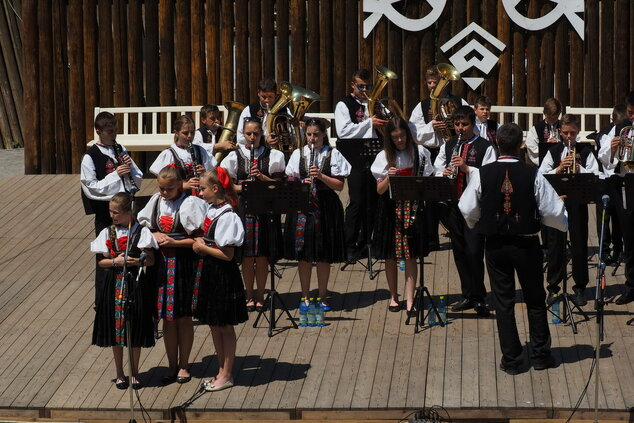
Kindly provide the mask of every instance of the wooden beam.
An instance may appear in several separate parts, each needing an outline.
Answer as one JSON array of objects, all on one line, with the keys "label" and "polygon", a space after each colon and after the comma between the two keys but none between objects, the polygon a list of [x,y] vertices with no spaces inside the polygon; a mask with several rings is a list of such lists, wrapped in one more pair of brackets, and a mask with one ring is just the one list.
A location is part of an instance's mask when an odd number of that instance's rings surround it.
[{"label": "wooden beam", "polygon": [[236,100],[242,103],[248,103],[250,97],[249,88],[249,67],[248,34],[247,17],[248,19],[248,7],[247,0],[235,0],[235,19],[234,24],[236,33],[235,34],[235,73],[236,79],[235,83],[236,91],[235,96]]},{"label": "wooden beam", "polygon": [[86,114],[85,103],[84,58],[83,54],[84,50],[83,39],[83,13],[82,0],[69,0],[68,6],[69,26],[69,63],[70,67],[69,74],[69,102],[74,106],[70,108],[70,137],[72,164],[72,173],[79,173],[81,160],[86,148],[85,126]]},{"label": "wooden beam", "polygon": [[192,105],[192,53],[191,31],[190,0],[177,0],[175,18],[176,18],[175,47],[174,51],[176,56],[176,97],[177,105]]},{"label": "wooden beam", "polygon": [[[175,105],[175,98],[174,94],[175,88],[174,51],[174,5],[172,0],[160,0],[159,7],[159,29],[160,61],[159,65],[160,69],[160,106]],[[166,130],[165,122],[161,121],[161,129]]]},{"label": "wooden beam", "polygon": [[[98,74],[98,50],[97,45],[98,35],[97,6],[97,0],[83,0],[83,66],[84,94],[85,98],[84,105],[85,112],[84,119],[84,125],[85,131],[84,140],[91,140],[93,137],[93,124],[94,109],[98,104],[99,91]],[[82,151],[86,148],[84,144]]]},{"label": "wooden beam", "polygon": [[332,28],[333,50],[333,86],[332,101],[334,107],[338,101],[348,93],[348,85],[351,75],[346,75],[345,70],[345,14],[341,13],[345,6],[345,0],[333,0],[333,24]]},{"label": "wooden beam", "polygon": [[203,105],[208,103],[206,81],[205,39],[205,32],[200,29],[205,28],[204,24],[205,18],[203,0],[191,0],[191,24],[190,28],[191,46],[191,102],[195,105]]},{"label": "wooden beam", "polygon": [[275,77],[278,82],[289,79],[289,0],[276,0],[276,30],[277,40],[276,44],[277,48],[276,75]]},{"label": "wooden beam", "polygon": [[333,72],[329,71],[321,71],[327,69],[333,69],[333,27],[332,4],[332,0],[322,0],[320,3],[320,26],[319,30],[322,38],[319,47],[320,63],[321,65],[319,75],[319,92],[324,100],[319,103],[320,112],[332,111],[336,100],[333,95]]},{"label": "wooden beam", "polygon": [[99,64],[98,68],[99,78],[99,94],[98,105],[104,107],[110,107],[114,106],[114,49],[112,27],[112,0],[99,0],[98,5],[99,27],[98,41],[99,49],[98,60]]},{"label": "wooden beam", "polygon": [[[274,27],[275,20],[274,16],[275,8],[275,0],[261,0],[261,15],[262,41],[262,58],[263,70],[262,77],[269,78],[275,78],[275,71],[276,67],[275,62],[275,50]],[[255,91],[252,95],[253,100],[255,100]]]},{"label": "wooden beam", "polygon": [[213,0],[205,2],[205,25],[206,51],[205,51],[207,71],[207,100],[213,104],[220,104],[222,101],[220,83],[220,37],[220,2]]},{"label": "wooden beam", "polygon": [[222,0],[221,7],[221,47],[220,54],[222,58],[220,65],[221,91],[221,101],[229,101],[234,99],[233,84],[233,49],[234,35],[233,31],[234,19],[234,5],[233,1],[227,0]]},{"label": "wooden beam", "polygon": [[39,121],[41,145],[40,153],[41,157],[41,173],[48,174],[55,173],[55,104],[53,88],[55,83],[53,71],[54,61],[52,17],[52,6],[51,2],[38,2],[38,28],[39,42],[38,51],[34,57],[39,57],[39,87],[40,107],[38,111],[37,117]]},{"label": "wooden beam", "polygon": [[[32,30],[22,32],[23,49],[24,53],[23,57],[24,83],[24,106],[26,110],[40,110],[39,73],[39,28],[38,21],[39,1],[35,0],[23,0],[22,11],[23,26]],[[24,158],[25,174],[36,174],[41,173],[41,146],[40,127],[39,125],[41,113],[38,113],[38,115],[32,119],[26,119],[24,129]]]},{"label": "wooden beam", "polygon": [[600,46],[599,35],[599,0],[587,0],[585,3],[585,12],[584,16],[585,22],[584,57],[584,99],[583,105],[586,107],[599,107],[599,101],[598,73],[600,55],[599,50]]},{"label": "wooden beam", "polygon": [[599,103],[600,107],[612,107],[614,104],[614,45],[614,31],[612,30],[614,22],[614,10],[612,1],[600,1],[600,7],[601,11],[600,14],[601,18],[600,23],[600,46],[599,91]]},{"label": "wooden beam", "polygon": [[[335,10],[335,13],[340,13],[344,15],[346,24],[345,25],[345,73],[348,78],[355,70],[359,68],[359,55],[358,44],[357,44],[359,28],[357,24],[356,24],[359,12],[358,11],[359,6],[363,3],[356,0],[346,0],[344,10]],[[384,65],[387,66],[387,59]]]},{"label": "wooden beam", "polygon": [[[262,34],[263,34],[261,22],[262,18],[261,2],[258,0],[250,0],[248,5],[249,9],[248,14],[249,18],[247,27],[249,44],[249,85],[245,102],[249,103],[256,98],[257,89],[259,82],[262,78],[263,60]],[[268,47],[272,46],[271,43]]]},{"label": "wooden beam", "polygon": [[113,7],[113,31],[114,35],[113,39],[114,43],[114,98],[115,106],[129,106],[129,81],[128,66],[127,43],[128,34],[127,15],[127,0],[114,0]]},{"label": "wooden beam", "polygon": [[294,84],[305,87],[306,77],[306,6],[304,0],[291,0],[290,7],[291,52],[291,76],[290,81]]},{"label": "wooden beam", "polygon": [[[320,88],[319,76],[322,70],[320,59],[320,23],[319,0],[308,0],[307,9],[307,48],[306,71],[306,87],[318,93]],[[318,109],[319,105],[314,105],[312,110],[315,111]]]}]

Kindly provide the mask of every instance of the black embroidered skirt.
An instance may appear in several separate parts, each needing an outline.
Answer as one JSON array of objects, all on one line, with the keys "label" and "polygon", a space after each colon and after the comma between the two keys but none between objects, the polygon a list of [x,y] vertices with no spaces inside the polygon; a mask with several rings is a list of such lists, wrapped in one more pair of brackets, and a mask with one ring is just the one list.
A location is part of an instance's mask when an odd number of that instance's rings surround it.
[{"label": "black embroidered skirt", "polygon": [[194,315],[202,323],[214,326],[236,325],[246,321],[248,317],[246,306],[246,297],[240,271],[235,261],[226,261],[207,256],[204,260],[197,307]]},{"label": "black embroidered skirt", "polygon": [[156,306],[158,317],[170,320],[182,317],[192,316],[192,306],[195,301],[194,296],[194,273],[197,257],[191,248],[161,248],[160,252],[156,254],[157,258],[156,271],[157,284],[156,295]]},{"label": "black embroidered skirt", "polygon": [[319,220],[318,227],[316,227],[315,214],[310,211],[306,216],[305,225],[298,225],[298,215],[294,213],[286,216],[284,235],[284,257],[289,260],[299,260],[313,262],[342,263],[346,261],[346,248],[344,230],[344,213],[342,204],[336,192],[332,190],[318,190],[319,208]]}]

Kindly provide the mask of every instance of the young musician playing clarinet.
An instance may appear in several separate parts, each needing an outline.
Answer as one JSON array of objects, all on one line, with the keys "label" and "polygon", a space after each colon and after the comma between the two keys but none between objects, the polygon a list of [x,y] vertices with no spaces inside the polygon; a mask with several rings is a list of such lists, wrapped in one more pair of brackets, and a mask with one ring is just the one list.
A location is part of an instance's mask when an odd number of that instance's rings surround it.
[{"label": "young musician playing clarinet", "polygon": [[300,150],[293,151],[286,169],[286,174],[289,179],[298,179],[310,185],[310,211],[306,214],[287,213],[285,231],[285,258],[298,261],[298,266],[302,295],[309,306],[312,263],[316,263],[319,305],[325,311],[330,310],[327,293],[331,264],[344,262],[346,258],[346,244],[342,236],[344,229],[344,218],[343,207],[337,192],[343,189],[345,177],[349,175],[351,166],[339,151],[334,149],[329,145],[325,120],[310,117],[306,122],[306,145]]},{"label": "young musician playing clarinet", "polygon": [[[545,156],[539,169],[542,174],[580,173],[590,173],[599,174],[598,165],[590,145],[586,143],[578,143],[579,123],[576,116],[567,114],[562,117],[560,128],[561,141],[553,145]],[[587,304],[584,292],[589,281],[587,251],[588,247],[588,211],[587,204],[575,204],[564,201],[568,212],[570,241],[572,252],[572,275],[575,283],[573,287],[574,295],[572,299],[576,305],[582,306]],[[547,273],[548,295],[547,301],[549,305],[554,303],[566,270],[565,244],[566,234],[553,228],[547,228],[548,242],[548,258]],[[573,160],[576,164],[573,169]]]},{"label": "young musician playing clarinet", "polygon": [[523,364],[523,346],[518,334],[515,316],[515,272],[518,277],[528,312],[532,365],[535,370],[541,370],[556,366],[550,347],[551,342],[547,319],[542,268],[542,253],[538,236],[540,222],[562,231],[567,231],[566,213],[563,202],[552,187],[536,169],[519,160],[520,147],[522,140],[522,130],[516,124],[505,124],[498,129],[497,136],[500,155],[496,162],[483,166],[472,172],[471,179],[458,204],[469,228],[478,225],[485,238],[486,262],[494,301],[499,340],[502,352],[500,369],[512,376],[526,370]]},{"label": "young musician playing clarinet", "polygon": [[[370,242],[374,220],[371,213],[367,216],[368,205],[376,202],[376,192],[374,188],[375,183],[368,169],[353,167],[347,181],[348,183],[349,203],[345,212],[345,235],[348,261],[353,261],[363,257],[367,254],[366,246]],[[367,95],[372,90],[371,73],[365,69],[358,69],[353,74],[350,83],[351,93],[336,104],[335,111],[335,125],[338,139],[377,138],[377,130],[387,124],[386,120],[381,119],[368,110],[368,102]]]},{"label": "young musician playing clarinet", "polygon": [[181,176],[184,181],[183,188],[197,195],[199,188],[199,178],[208,170],[217,165],[213,155],[209,155],[205,149],[199,145],[193,144],[194,135],[196,131],[193,120],[188,115],[182,115],[173,123],[174,137],[174,143],[168,148],[162,151],[150,167],[150,172],[158,176],[159,172],[166,166],[174,163]]},{"label": "young musician playing clarinet", "polygon": [[[461,311],[474,308],[479,317],[488,317],[490,313],[485,302],[486,290],[484,283],[484,239],[477,228],[469,228],[465,223],[456,203],[439,206],[441,223],[449,230],[454,258],[460,279],[462,295],[463,299],[452,307],[452,311]],[[443,145],[435,162],[436,176],[455,177],[458,199],[469,181],[471,172],[476,168],[496,160],[496,153],[490,142],[475,133],[475,112],[470,106],[461,106],[454,112],[453,116],[456,133],[456,137]]]},{"label": "young musician playing clarinet", "polygon": [[[609,184],[610,194],[610,202],[615,203],[619,222],[623,232],[623,241],[624,245],[623,260],[625,267],[625,292],[616,300],[616,304],[621,305],[634,301],[634,211],[634,205],[627,203],[625,195],[625,176],[634,171],[622,165],[621,158],[617,155],[621,141],[620,136],[623,129],[634,124],[634,90],[626,96],[626,109],[628,118],[623,122],[617,125],[606,135],[601,140],[601,149],[599,153],[599,157],[606,171],[611,172],[614,176],[610,178]],[[632,136],[631,130],[623,136]]]},{"label": "young musician playing clarinet", "polygon": [[[276,261],[282,254],[282,233],[279,215],[274,215],[272,221],[273,228],[269,228],[272,220],[268,214],[254,215],[242,213],[245,235],[244,242],[240,251],[243,277],[247,296],[247,311],[261,311],[265,309],[264,294],[269,268],[269,260]],[[266,145],[262,145],[263,137],[262,122],[256,117],[248,117],[242,128],[247,144],[238,144],[238,148],[231,152],[221,163],[234,182],[234,189],[238,194],[242,194],[242,183],[249,180],[269,181],[280,180],[285,169],[285,161],[283,152],[271,148]],[[257,285],[257,291],[253,291],[254,281]]]},{"label": "young musician playing clarinet", "polygon": [[377,221],[375,229],[373,255],[377,258],[385,260],[386,276],[390,293],[389,311],[396,312],[402,309],[398,297],[398,275],[396,261],[403,260],[405,264],[405,277],[406,311],[412,312],[414,293],[417,277],[417,258],[423,259],[428,253],[425,238],[425,223],[422,202],[402,201],[395,201],[390,198],[389,189],[390,177],[395,175],[414,176],[428,176],[433,174],[434,170],[429,151],[424,147],[416,144],[406,122],[399,119],[388,121],[386,131],[390,137],[384,140],[384,150],[377,155],[370,169],[377,181],[377,192],[381,197],[378,203]]},{"label": "young musician playing clarinet", "polygon": [[135,188],[140,188],[142,181],[142,173],[130,157],[127,151],[116,142],[117,128],[117,119],[110,112],[101,112],[96,116],[94,124],[99,141],[88,150],[81,161],[80,181],[82,190],[81,194],[86,214],[95,214],[95,235],[99,234],[102,230],[112,224],[112,220],[109,214],[108,203],[114,194],[124,191],[128,192]]}]

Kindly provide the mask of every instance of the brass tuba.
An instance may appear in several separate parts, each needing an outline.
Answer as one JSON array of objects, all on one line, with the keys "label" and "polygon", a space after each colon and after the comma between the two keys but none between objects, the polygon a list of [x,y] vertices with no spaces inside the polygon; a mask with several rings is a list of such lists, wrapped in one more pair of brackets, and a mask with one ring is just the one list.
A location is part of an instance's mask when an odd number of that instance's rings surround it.
[{"label": "brass tuba", "polygon": [[634,126],[626,126],[621,130],[619,135],[620,143],[617,152],[617,157],[620,162],[621,166],[630,171],[634,170]]},{"label": "brass tuba", "polygon": [[[378,78],[372,90],[369,94],[365,94],[368,100],[368,113],[371,117],[373,115],[383,120],[391,120],[398,118],[404,121],[407,121],[401,108],[393,98],[388,97],[380,99],[381,93],[389,81],[398,78],[395,72],[381,65],[376,65],[375,68],[378,74]],[[389,134],[384,133],[383,127],[380,131],[383,138],[387,137]]]},{"label": "brass tuba", "polygon": [[[238,124],[241,113],[246,106],[238,102],[225,102],[224,105],[227,110],[227,117],[225,121],[225,125],[221,127],[222,131],[216,143],[227,141],[231,142],[235,146],[235,142]],[[214,156],[218,165],[226,156],[232,150],[227,150],[223,151],[218,151]]]},{"label": "brass tuba", "polygon": [[[280,89],[281,93],[280,97],[271,108],[266,127],[268,134],[276,133],[279,139],[275,148],[283,152],[291,153],[293,150],[302,148],[302,138],[299,123],[308,109],[314,101],[321,100],[321,97],[316,93],[303,87],[295,86],[284,80],[280,85]],[[279,113],[287,104],[289,107],[290,114]]]},{"label": "brass tuba", "polygon": [[447,127],[440,134],[444,141],[447,142],[452,139],[453,121],[452,115],[458,105],[453,104],[448,97],[440,97],[445,87],[452,81],[460,80],[461,76],[457,69],[452,65],[445,63],[441,63],[436,66],[442,77],[430,95],[430,103],[432,115],[432,118],[435,119],[444,121]]}]

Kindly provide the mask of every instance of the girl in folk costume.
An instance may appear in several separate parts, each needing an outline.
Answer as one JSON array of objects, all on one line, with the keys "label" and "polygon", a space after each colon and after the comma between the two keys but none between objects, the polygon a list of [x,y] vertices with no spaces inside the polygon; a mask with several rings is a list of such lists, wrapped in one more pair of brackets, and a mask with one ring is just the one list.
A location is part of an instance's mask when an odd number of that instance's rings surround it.
[{"label": "girl in folk costume", "polygon": [[398,299],[396,260],[405,260],[405,287],[407,311],[411,312],[412,308],[417,270],[416,258],[428,255],[424,233],[423,204],[418,202],[392,200],[388,192],[391,176],[397,175],[408,176],[428,176],[434,173],[434,169],[429,152],[424,146],[416,145],[405,121],[397,119],[389,122],[386,129],[390,137],[384,141],[384,150],[378,154],[371,167],[372,172],[377,181],[377,191],[381,196],[378,207],[377,226],[374,233],[373,252],[376,258],[385,259],[386,276],[391,297],[389,311],[396,312],[401,309]]},{"label": "girl in folk costume", "polygon": [[[139,267],[145,264],[151,266],[154,262],[153,249],[158,249],[158,245],[151,232],[134,221],[129,229],[131,214],[131,195],[123,192],[114,195],[109,203],[109,213],[113,222],[112,226],[103,229],[91,244],[91,251],[97,254],[97,265],[104,270],[96,280],[96,311],[93,332],[92,344],[102,347],[112,347],[116,370],[115,386],[119,389],[127,389],[129,383],[123,369],[123,347],[127,345],[125,318],[130,319],[132,358],[132,385],[134,389],[140,389],[141,385],[138,379],[138,365],[140,357],[140,347],[154,347],[152,312],[152,295],[153,287],[149,285],[144,273],[137,279]],[[124,284],[123,271],[125,252],[128,241],[130,245],[126,267],[131,276]],[[124,312],[124,304],[128,295],[132,301],[128,313]],[[140,260],[141,252],[145,252],[147,258],[143,264]]]},{"label": "girl in folk costume", "polygon": [[196,131],[194,123],[190,117],[186,115],[182,115],[173,123],[174,135],[174,143],[167,149],[162,151],[150,167],[150,172],[157,176],[166,165],[175,164],[184,182],[183,185],[184,190],[191,191],[194,195],[198,195],[199,178],[207,170],[217,165],[213,155],[209,155],[203,146],[192,143]]},{"label": "girl in folk costume", "polygon": [[286,169],[286,175],[291,179],[297,179],[311,185],[310,210],[308,214],[288,214],[286,218],[285,233],[285,257],[290,260],[298,260],[299,272],[302,294],[308,306],[312,265],[313,261],[317,263],[317,272],[319,296],[322,300],[320,306],[326,311],[331,309],[326,301],[327,289],[331,263],[346,262],[346,246],[344,236],[344,216],[342,204],[336,191],[342,191],[344,184],[344,179],[350,174],[351,166],[339,151],[332,149],[327,140],[325,122],[320,119],[308,119],[306,127],[306,145],[300,150],[293,151]]},{"label": "girl in folk costume", "polygon": [[[241,250],[242,260],[242,269],[247,297],[247,307],[249,311],[260,310],[265,308],[263,296],[269,268],[269,259],[274,261],[281,255],[282,243],[281,223],[278,215],[273,217],[273,228],[269,228],[271,217],[268,215],[244,215],[243,220],[245,228],[245,240]],[[249,180],[271,181],[280,179],[283,175],[285,167],[284,153],[261,144],[263,136],[261,120],[249,116],[243,126],[243,134],[246,140],[246,144],[238,144],[238,148],[230,153],[223,161],[223,165],[232,179],[236,182],[234,188],[237,193],[242,193],[242,182]],[[257,283],[257,292],[253,291],[254,279]]]},{"label": "girl in folk costume", "polygon": [[220,167],[206,172],[201,179],[201,194],[204,200],[209,203],[202,227],[204,236],[195,239],[193,250],[200,256],[204,257],[198,305],[195,317],[210,327],[219,365],[219,370],[217,375],[204,383],[206,391],[219,391],[233,386],[232,370],[236,351],[236,337],[234,326],[247,320],[246,300],[243,282],[237,262],[233,260],[236,248],[243,244],[244,230],[241,219],[233,210],[232,205],[237,203],[231,181],[225,169]]},{"label": "girl in folk costume", "polygon": [[174,165],[169,165],[159,172],[157,180],[159,187],[159,193],[154,194],[138,216],[139,222],[151,230],[160,248],[157,264],[157,303],[158,317],[163,319],[163,334],[169,365],[169,373],[162,380],[164,384],[175,382],[185,383],[192,379],[189,370],[189,358],[193,341],[193,326],[191,317],[197,306],[199,276],[195,271],[196,259],[191,248],[194,242],[191,236],[200,226],[205,214],[205,202],[199,198],[187,195],[183,191],[183,181],[179,172]]}]

